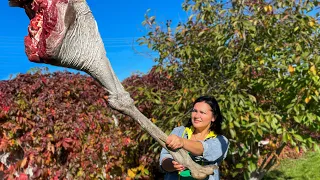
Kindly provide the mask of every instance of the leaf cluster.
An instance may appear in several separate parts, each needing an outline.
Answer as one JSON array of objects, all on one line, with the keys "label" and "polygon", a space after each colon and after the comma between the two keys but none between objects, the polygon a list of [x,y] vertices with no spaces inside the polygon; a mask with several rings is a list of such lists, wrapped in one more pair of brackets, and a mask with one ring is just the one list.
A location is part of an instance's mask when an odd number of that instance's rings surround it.
[{"label": "leaf cluster", "polygon": [[[310,148],[319,149],[320,112],[318,106],[320,98],[319,94],[320,90],[320,59],[319,14],[315,14],[319,8],[319,1],[308,1],[264,0],[254,1],[250,0],[240,1],[192,0],[186,0],[183,5],[184,10],[190,15],[186,21],[177,23],[177,27],[173,28],[169,20],[164,27],[157,23],[156,17],[146,14],[144,23],[149,32],[139,40],[141,44],[145,44],[153,50],[159,52],[159,56],[156,60],[159,64],[158,69],[163,69],[167,71],[179,88],[175,91],[167,94],[173,100],[168,107],[154,111],[154,115],[165,117],[167,122],[160,125],[163,129],[168,124],[175,123],[177,117],[187,119],[185,115],[188,109],[184,104],[191,104],[194,98],[204,94],[213,95],[218,99],[225,118],[224,129],[225,134],[231,142],[227,162],[223,173],[231,178],[242,177],[249,178],[255,176],[262,177],[276,162],[284,147],[288,146],[305,151]],[[269,142],[268,145],[261,145],[261,142]],[[180,116],[175,113],[174,108],[179,112]]]},{"label": "leaf cluster", "polygon": [[[2,178],[7,179],[13,179],[19,175],[24,176],[31,169],[32,178],[42,179],[123,179],[128,176],[127,169],[150,164],[150,158],[140,155],[135,136],[142,131],[139,126],[133,125],[133,121],[117,112],[110,109],[107,105],[108,95],[100,85],[90,77],[79,74],[74,74],[66,72],[44,73],[36,71],[31,74],[21,74],[11,80],[0,82],[0,154],[10,153],[6,163],[0,163],[0,171],[4,174]],[[144,168],[139,177],[149,177],[148,169]]]}]

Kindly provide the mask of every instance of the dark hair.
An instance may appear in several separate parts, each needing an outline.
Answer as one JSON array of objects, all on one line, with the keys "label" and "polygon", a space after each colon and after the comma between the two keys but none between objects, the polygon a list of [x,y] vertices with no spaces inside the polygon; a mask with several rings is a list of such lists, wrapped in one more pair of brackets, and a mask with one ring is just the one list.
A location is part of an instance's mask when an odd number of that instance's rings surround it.
[{"label": "dark hair", "polygon": [[[223,117],[220,110],[218,103],[214,97],[210,96],[201,96],[194,101],[193,106],[193,108],[195,104],[199,102],[204,102],[208,104],[212,109],[213,115],[215,117],[215,121],[211,123],[210,128],[210,130],[216,132],[214,133],[222,135],[222,131],[221,126],[223,121]],[[192,123],[191,118],[190,118],[186,126],[187,127],[191,127],[192,125]]]}]

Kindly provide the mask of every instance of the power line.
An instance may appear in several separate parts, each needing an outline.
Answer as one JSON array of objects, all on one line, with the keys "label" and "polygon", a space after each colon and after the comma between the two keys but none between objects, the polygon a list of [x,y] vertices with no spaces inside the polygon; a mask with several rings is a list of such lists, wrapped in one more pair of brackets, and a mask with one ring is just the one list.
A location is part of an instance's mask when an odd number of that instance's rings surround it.
[{"label": "power line", "polygon": [[[114,40],[104,40],[103,42],[106,48],[109,47],[128,47],[133,46],[142,47],[147,45],[139,45],[139,43],[137,42],[124,41]],[[24,42],[22,41],[4,41],[2,38],[0,41],[0,48],[20,48],[24,47]]]},{"label": "power line", "polygon": [[[138,37],[138,36],[136,37],[102,37],[103,40],[129,40],[127,39],[131,40],[140,38],[142,37]],[[25,37],[17,36],[0,36],[1,39],[5,38],[8,39],[22,39]]]}]

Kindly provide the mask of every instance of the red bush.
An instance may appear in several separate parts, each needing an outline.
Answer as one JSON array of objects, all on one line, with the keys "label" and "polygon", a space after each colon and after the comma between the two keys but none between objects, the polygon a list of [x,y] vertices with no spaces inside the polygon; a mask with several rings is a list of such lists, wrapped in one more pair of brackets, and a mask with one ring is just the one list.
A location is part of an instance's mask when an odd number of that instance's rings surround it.
[{"label": "red bush", "polygon": [[[15,179],[18,173],[20,178],[24,178],[26,174],[34,178],[51,179],[89,179],[101,177],[108,179],[123,179],[127,178],[152,179],[158,174],[158,157],[160,148],[150,148],[154,141],[139,125],[128,117],[110,109],[107,104],[108,94],[98,83],[88,76],[66,72],[57,72],[50,74],[44,74],[39,71],[33,74],[22,74],[11,80],[5,81],[0,81],[0,152],[10,152],[10,156],[7,160],[8,165],[0,163],[0,178]],[[147,117],[152,117],[152,109],[155,104],[149,102],[144,97],[146,91],[159,92],[171,91],[175,86],[166,73],[157,73],[154,67],[149,74],[142,76],[134,75],[122,82],[135,100],[144,99],[136,104]],[[31,167],[32,173],[26,173]],[[119,127],[115,124],[119,120]]]},{"label": "red bush", "polygon": [[[133,165],[134,167],[134,160],[125,158],[130,157],[130,148],[136,146],[136,141],[128,131],[137,131],[138,126],[130,126],[123,128],[115,126],[112,115],[121,116],[116,112],[110,110],[107,105],[107,94],[99,84],[98,84],[90,77],[78,74],[73,74],[66,72],[58,72],[51,74],[43,74],[39,73],[19,75],[14,79],[0,82],[0,96],[1,100],[0,105],[0,139],[0,152],[12,152],[10,156],[16,156],[18,152],[23,158],[8,158],[9,166],[2,165],[5,178],[15,177],[15,173],[22,174],[28,167],[32,169],[34,178],[51,178],[49,179],[71,177],[69,178],[81,177],[88,179],[101,176],[119,178],[126,176],[126,169]],[[121,120],[121,126],[125,127],[127,120]]]}]

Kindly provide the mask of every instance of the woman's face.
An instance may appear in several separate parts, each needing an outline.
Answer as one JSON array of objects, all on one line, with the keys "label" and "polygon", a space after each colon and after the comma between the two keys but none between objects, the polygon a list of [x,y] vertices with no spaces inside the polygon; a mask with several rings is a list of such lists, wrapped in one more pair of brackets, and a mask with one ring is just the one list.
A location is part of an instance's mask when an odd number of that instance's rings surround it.
[{"label": "woman's face", "polygon": [[204,102],[199,102],[194,105],[193,110],[191,116],[192,123],[195,129],[201,132],[204,130],[208,130],[210,128],[211,122],[214,122],[215,118],[214,119],[213,113],[211,109],[210,105]]}]

